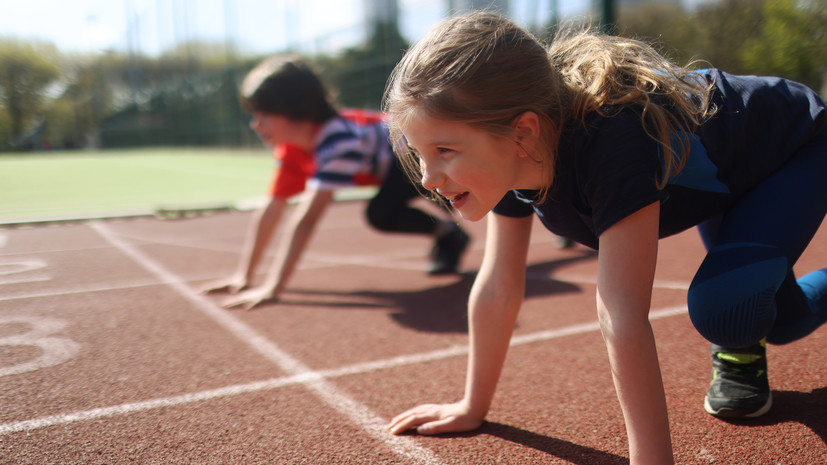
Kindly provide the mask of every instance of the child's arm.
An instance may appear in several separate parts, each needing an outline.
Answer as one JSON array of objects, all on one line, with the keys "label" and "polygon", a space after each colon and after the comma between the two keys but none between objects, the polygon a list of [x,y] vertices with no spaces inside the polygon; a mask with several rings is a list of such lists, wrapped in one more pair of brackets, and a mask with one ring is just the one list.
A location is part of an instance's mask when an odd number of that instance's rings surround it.
[{"label": "child's arm", "polygon": [[472,430],[480,426],[489,409],[505,359],[514,325],[523,299],[525,284],[525,268],[532,221],[533,217],[512,218],[489,213],[484,259],[469,298],[469,315],[470,349],[464,399],[454,404],[426,404],[404,412],[390,422],[389,428],[395,435],[415,427],[420,434],[434,434]]},{"label": "child's arm", "polygon": [[201,292],[227,291],[234,294],[246,288],[252,280],[256,269],[262,258],[271,238],[279,223],[287,204],[286,199],[271,196],[269,203],[255,212],[249,224],[237,270],[232,276],[220,279],[207,283],[201,288]]},{"label": "child's arm", "polygon": [[657,254],[659,204],[653,203],[622,220],[601,235],[599,241],[597,292],[598,315],[604,340],[606,344],[617,395],[623,412],[628,436],[631,464],[673,464],[666,403],[653,333],[648,319]]},{"label": "child's arm", "polygon": [[314,232],[319,220],[333,200],[333,190],[310,190],[298,206],[292,216],[285,235],[280,244],[279,250],[273,267],[266,279],[261,285],[243,292],[238,295],[223,302],[223,307],[240,307],[248,310],[265,300],[276,300],[286,285],[301,257]]}]

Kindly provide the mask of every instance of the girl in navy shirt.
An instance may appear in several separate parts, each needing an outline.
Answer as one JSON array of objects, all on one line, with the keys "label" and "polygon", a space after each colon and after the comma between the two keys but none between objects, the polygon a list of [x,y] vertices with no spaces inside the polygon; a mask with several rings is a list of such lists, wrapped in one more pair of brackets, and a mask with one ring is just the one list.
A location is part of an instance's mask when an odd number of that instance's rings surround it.
[{"label": "girl in navy shirt", "polygon": [[526,260],[533,213],[550,231],[598,250],[597,311],[628,433],[631,463],[673,463],[666,404],[653,334],[648,321],[658,239],[697,225],[708,252],[688,291],[688,308],[693,325],[710,342],[715,376],[706,394],[704,408],[714,416],[757,417],[771,408],[771,397],[766,372],[766,343],[784,344],[809,334],[827,319],[827,268],[796,279],[791,269],[819,227],[827,209],[827,108],[815,93],[801,84],[777,78],[736,76],[714,69],[693,71],[673,65],[641,41],[581,32],[558,37],[549,49],[508,20],[493,14],[476,12],[446,20],[409,51],[395,70],[385,99],[395,146],[427,189],[440,193],[467,220],[488,219],[485,257],[469,298],[470,351],[465,396],[457,403],[419,405],[393,419],[389,427],[395,434],[413,428],[424,435],[478,428],[489,409],[524,293]]}]

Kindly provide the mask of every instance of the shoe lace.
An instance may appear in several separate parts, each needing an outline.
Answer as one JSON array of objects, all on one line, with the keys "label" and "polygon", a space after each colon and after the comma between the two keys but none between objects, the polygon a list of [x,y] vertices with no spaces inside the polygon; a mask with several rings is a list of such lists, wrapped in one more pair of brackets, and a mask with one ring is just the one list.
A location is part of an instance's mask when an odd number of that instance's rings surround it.
[{"label": "shoe lace", "polygon": [[716,352],[714,361],[715,377],[722,376],[727,379],[748,381],[760,378],[766,374],[766,369],[763,362],[764,356],[759,354],[747,353],[725,352]]}]

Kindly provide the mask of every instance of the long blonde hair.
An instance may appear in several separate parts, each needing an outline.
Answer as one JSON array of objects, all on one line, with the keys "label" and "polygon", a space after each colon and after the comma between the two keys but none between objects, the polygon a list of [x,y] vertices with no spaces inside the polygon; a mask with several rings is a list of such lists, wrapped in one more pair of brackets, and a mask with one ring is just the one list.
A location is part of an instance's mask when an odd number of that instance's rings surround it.
[{"label": "long blonde hair", "polygon": [[[711,86],[692,72],[674,65],[645,43],[629,39],[598,34],[590,30],[562,31],[547,49],[533,36],[507,19],[494,13],[478,11],[449,18],[433,29],[407,52],[392,74],[385,95],[384,108],[390,115],[391,141],[410,175],[417,176],[418,162],[406,145],[402,131],[415,110],[423,110],[431,117],[468,124],[479,129],[516,140],[511,123],[521,114],[530,110],[538,115],[543,129],[535,153],[531,154],[548,180],[538,196],[543,199],[551,186],[560,133],[564,126],[581,123],[590,112],[606,113],[607,107],[632,105],[641,109],[642,123],[651,137],[660,143],[665,155],[663,177],[657,182],[660,188],[684,166],[688,151],[687,133],[691,132],[709,116],[709,95]],[[672,135],[681,143],[678,151],[672,146]]]}]

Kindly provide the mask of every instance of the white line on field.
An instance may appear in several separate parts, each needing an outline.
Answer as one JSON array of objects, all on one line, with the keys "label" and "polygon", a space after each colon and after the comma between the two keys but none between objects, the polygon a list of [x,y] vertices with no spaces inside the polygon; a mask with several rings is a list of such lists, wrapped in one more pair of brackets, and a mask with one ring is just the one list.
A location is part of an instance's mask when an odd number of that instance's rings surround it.
[{"label": "white line on field", "polygon": [[[350,375],[356,375],[403,366],[441,360],[453,357],[468,355],[468,346],[463,346],[395,357],[387,359],[361,363],[338,368],[318,371],[308,371],[288,376],[181,395],[82,411],[15,422],[0,424],[0,434],[7,434],[58,425],[155,409],[180,405],[260,391],[270,390],[292,385],[301,384],[320,383],[324,380]],[[511,346],[523,345],[591,332],[600,330],[597,321],[516,336],[511,339]],[[652,311],[649,316],[650,320],[655,320],[686,313],[686,305]],[[367,421],[374,423],[379,419],[367,417]]]},{"label": "white line on field", "polygon": [[[537,273],[527,273],[527,278],[534,279],[552,279],[565,282],[580,284],[597,284],[597,279],[595,275],[581,274],[562,272],[548,275]],[[686,281],[680,281],[656,279],[653,283],[653,289],[688,290],[690,283]]]},{"label": "white line on field", "polygon": [[[98,285],[86,285],[66,287],[58,287],[54,289],[31,292],[21,292],[16,294],[0,295],[0,301],[19,300],[99,292],[105,292],[154,286],[167,285],[154,278],[147,278],[143,279],[120,280]],[[596,284],[595,279],[582,275],[563,273],[559,274],[545,275],[541,274],[527,275],[528,279],[541,280],[553,280],[573,284]],[[193,274],[181,279],[183,283],[213,279],[223,276],[231,271],[227,271],[227,273],[221,274],[214,272],[204,272]],[[688,289],[688,283],[684,282],[655,280],[654,289],[663,289],[684,290]],[[52,280],[52,276],[32,276],[21,280],[7,281],[0,279],[0,284],[25,283]],[[399,262],[392,266],[388,265],[387,268],[396,269],[423,269],[414,264],[402,266]],[[307,264],[301,269],[310,269],[323,267]]]},{"label": "white line on field", "polygon": [[303,378],[301,384],[314,391],[320,399],[352,420],[371,436],[387,445],[396,453],[423,464],[436,464],[441,463],[431,451],[418,445],[414,440],[408,437],[392,435],[387,429],[385,420],[372,413],[368,407],[351,398],[308,367],[224,309],[217,306],[212,301],[197,293],[164,267],[127,242],[122,240],[103,222],[96,221],[88,223],[90,227],[100,234],[105,240],[120,250],[191,303],[199,310],[292,376]]}]

